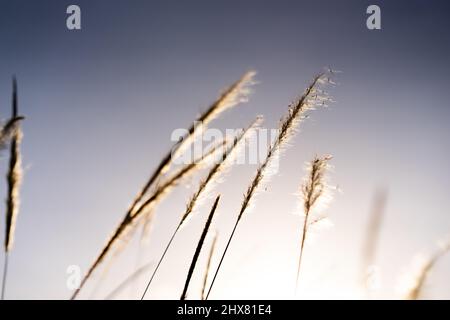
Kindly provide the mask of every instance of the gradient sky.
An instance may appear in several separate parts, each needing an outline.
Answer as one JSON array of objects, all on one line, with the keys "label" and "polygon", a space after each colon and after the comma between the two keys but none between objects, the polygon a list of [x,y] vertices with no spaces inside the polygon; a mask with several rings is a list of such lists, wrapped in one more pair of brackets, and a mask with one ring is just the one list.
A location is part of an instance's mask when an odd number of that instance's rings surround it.
[{"label": "gradient sky", "polygon": [[[301,221],[294,213],[298,199],[295,195],[304,174],[304,163],[316,154],[333,154],[331,182],[340,189],[327,211],[335,227],[321,232],[305,253],[303,298],[359,298],[357,282],[362,243],[374,192],[381,187],[388,188],[389,196],[377,257],[382,281],[379,296],[394,298],[397,279],[407,271],[416,253],[431,253],[437,241],[450,233],[450,171],[447,165],[450,153],[450,95],[448,73],[450,66],[450,4],[446,1],[194,1],[79,1],[0,1],[0,113],[5,120],[10,113],[11,75],[18,75],[20,112],[25,115],[23,153],[25,173],[15,243],[11,256],[7,298],[68,298],[66,267],[75,263],[85,271],[127,209],[131,200],[171,144],[170,135],[174,129],[186,127],[226,87],[248,69],[258,70],[258,83],[249,102],[227,113],[211,126],[223,129],[245,127],[257,114],[264,114],[266,127],[275,129],[288,104],[301,93],[312,77],[326,65],[342,71],[331,93],[336,102],[328,109],[314,112],[283,157],[279,174],[272,179],[267,191],[258,196],[254,210],[245,217],[216,284],[214,298],[291,298],[293,289]],[[154,284],[150,298],[178,298],[209,205],[208,201],[177,239]],[[150,244],[141,252],[140,263],[157,260],[196,184],[194,179],[192,188],[181,187],[159,207]],[[244,192],[256,167],[238,166],[217,189],[223,196],[218,210],[219,250],[223,247]],[[96,296],[90,295],[98,274],[82,296],[101,298],[137,265],[135,242],[115,262]],[[426,285],[427,298],[450,298],[449,255],[439,263]],[[66,6],[77,3],[82,9],[82,31],[69,31],[66,27]],[[382,30],[371,31],[366,28],[366,7],[378,3],[382,11]],[[143,278],[123,298],[136,298],[143,291]],[[4,151],[0,169],[6,174],[8,153]],[[0,185],[0,194],[6,195],[5,183]],[[196,283],[191,296],[196,297]]]}]

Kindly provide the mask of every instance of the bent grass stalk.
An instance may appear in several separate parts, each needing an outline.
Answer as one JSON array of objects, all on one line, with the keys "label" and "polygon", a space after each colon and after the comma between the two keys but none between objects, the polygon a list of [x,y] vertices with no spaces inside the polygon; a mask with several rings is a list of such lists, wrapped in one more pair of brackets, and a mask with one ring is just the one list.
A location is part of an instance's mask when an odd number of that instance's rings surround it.
[{"label": "bent grass stalk", "polygon": [[288,113],[281,122],[278,135],[274,142],[270,147],[264,161],[257,170],[256,174],[245,194],[238,216],[216,270],[207,294],[206,301],[210,294],[222,264],[239,223],[244,213],[250,205],[251,200],[258,189],[265,176],[269,174],[269,169],[273,160],[278,157],[283,147],[287,145],[288,140],[292,137],[295,132],[297,126],[301,120],[305,118],[305,112],[312,110],[319,104],[324,106],[324,101],[328,100],[327,97],[318,96],[322,94],[317,85],[327,82],[326,73],[322,73],[315,77],[302,96],[293,104],[289,108]]},{"label": "bent grass stalk", "polygon": [[[5,257],[3,275],[1,299],[3,300],[5,295],[8,266],[8,255],[12,248],[13,244],[16,221],[19,210],[19,189],[22,177],[21,163],[20,144],[22,137],[22,133],[19,126],[15,126],[14,132],[12,134],[10,149],[9,169],[7,175],[7,189],[6,214],[6,226],[4,247]],[[12,115],[11,119],[18,119],[17,81],[13,77]]]},{"label": "bent grass stalk", "polygon": [[[204,163],[208,162],[208,159],[213,158],[220,150],[222,157],[227,144],[227,139],[223,139],[214,144],[205,154],[198,158],[192,162],[197,163],[200,165]],[[142,226],[142,230],[140,242],[140,246],[144,242],[145,242],[149,235],[150,231],[153,214],[152,210],[148,210],[143,219],[144,221]],[[171,180],[176,173],[170,176],[163,181]]]},{"label": "bent grass stalk", "polygon": [[[144,203],[140,204],[144,197],[160,176],[166,172],[172,163],[172,155],[178,152],[188,144],[198,132],[197,130],[198,126],[193,125],[183,140],[175,145],[163,158],[144,186],[135,198],[126,213],[123,219],[97,257],[91,265],[82,280],[79,287],[73,293],[71,300],[75,299],[93,272],[100,264],[110,249],[117,239],[131,222],[136,220],[136,216],[142,215],[143,208],[147,208],[149,203],[154,203],[161,195],[164,188],[158,187]],[[202,122],[202,127],[204,127],[221,113],[226,110],[229,109],[245,99],[244,98],[248,93],[248,87],[253,84],[254,71],[250,71],[245,74],[222,94],[197,120]],[[167,183],[162,184],[167,187]]]},{"label": "bent grass stalk", "polygon": [[26,118],[22,117],[24,116],[15,116],[8,120],[3,127],[0,128],[0,150],[4,149],[12,137],[17,128],[18,122]]},{"label": "bent grass stalk", "polygon": [[216,199],[211,210],[202,232],[202,233],[195,251],[187,276],[182,294],[180,300],[185,300],[191,279],[196,266],[197,261],[200,255],[203,245],[214,215],[220,198],[220,194]]},{"label": "bent grass stalk", "polygon": [[207,281],[208,281],[213,254],[214,254],[218,235],[217,232],[216,232],[212,241],[205,270],[203,279],[203,283],[201,293],[201,299],[205,301],[206,295]]},{"label": "bent grass stalk", "polygon": [[203,195],[203,194],[214,181],[214,178],[225,170],[229,162],[228,160],[233,157],[240,147],[240,144],[244,142],[246,137],[259,125],[261,118],[257,118],[254,122],[235,139],[233,144],[227,149],[222,158],[217,164],[212,167],[207,176],[200,184],[197,190],[192,197],[187,206],[185,211],[180,220],[162,254],[155,269],[150,278],[140,300],[143,300],[164,258],[176,235],[183,225],[187,222],[195,208],[197,203]]},{"label": "bent grass stalk", "polygon": [[[200,165],[207,162],[209,158],[213,158],[217,155],[220,150],[222,158],[224,153],[224,149],[227,145],[227,139],[225,138],[215,143],[203,154],[192,162],[197,163]],[[149,233],[150,235],[153,219],[153,209],[149,209],[144,215],[142,219],[143,220],[142,225],[142,230],[139,242],[139,247],[143,246],[144,242],[146,242],[149,238]],[[139,260],[141,249],[139,248],[137,257],[136,262],[138,265],[140,258]],[[164,181],[173,179],[176,173],[169,177],[164,179]]]},{"label": "bent grass stalk", "polygon": [[158,203],[172,188],[176,186],[178,182],[194,172],[202,162],[197,163],[192,163],[185,166],[171,176],[172,177],[159,186],[155,192],[142,203],[132,216],[126,216],[115,230],[113,234],[109,239],[97,258],[83,278],[78,289],[77,288],[70,299],[75,299],[81,289],[94,271],[122,236],[130,230],[144,214],[150,208]]},{"label": "bent grass stalk", "polygon": [[[138,265],[140,256],[141,248],[145,242],[149,239],[153,220],[153,210],[151,209],[144,214],[142,226],[142,230],[139,242],[139,246],[138,255],[136,261]],[[229,141],[225,138],[213,144],[206,153],[197,159],[194,159],[194,163],[201,163],[208,162],[208,158],[214,158],[215,154],[217,154],[219,150],[222,152],[221,155],[223,158],[224,151],[227,146],[227,142]],[[169,181],[171,178],[169,176]]]},{"label": "bent grass stalk", "polygon": [[[207,125],[223,112],[235,106],[246,99],[249,92],[249,87],[254,83],[253,79],[256,73],[255,71],[250,71],[246,73],[237,81],[221,94],[217,100],[204,112],[200,115],[188,131],[185,137],[179,143],[175,144],[162,160],[147,182],[134,200],[131,206],[130,211],[134,209],[157,179],[169,169],[174,158],[181,153],[193,141],[200,131],[207,127]],[[201,126],[197,126],[196,123],[201,123]]]}]

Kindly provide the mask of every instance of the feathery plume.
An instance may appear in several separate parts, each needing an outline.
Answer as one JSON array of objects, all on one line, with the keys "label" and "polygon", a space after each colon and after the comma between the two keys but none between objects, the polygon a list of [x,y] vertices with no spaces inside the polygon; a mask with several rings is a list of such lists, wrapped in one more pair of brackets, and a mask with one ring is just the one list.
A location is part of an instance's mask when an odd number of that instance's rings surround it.
[{"label": "feathery plume", "polygon": [[300,121],[306,118],[305,113],[310,110],[314,110],[318,106],[322,106],[325,100],[330,100],[326,95],[324,91],[319,88],[320,84],[327,83],[328,78],[326,73],[319,73],[313,80],[304,93],[295,103],[290,105],[287,115],[282,120],[279,129],[278,136],[269,148],[268,152],[264,161],[258,168],[255,176],[246,192],[236,221],[215,273],[206,297],[207,300],[212,289],[221,266],[237,227],[244,213],[250,207],[251,200],[261,184],[270,174],[270,168],[274,160],[279,157],[281,152],[289,140],[294,134]]},{"label": "feathery plume", "polygon": [[[188,133],[184,138],[180,144],[175,147],[175,150],[171,151],[174,158],[185,150],[185,149],[195,138],[201,131],[203,129],[207,127],[209,123],[218,117],[223,112],[232,108],[240,103],[248,102],[248,97],[251,92],[250,87],[256,83],[254,79],[256,72],[254,71],[248,71],[237,81],[223,92],[215,102],[202,114],[197,119],[188,131]],[[200,127],[196,127],[196,123],[201,123]]]},{"label": "feathery plume", "polygon": [[12,87],[13,85],[12,102],[12,116],[0,130],[0,149],[5,147],[9,139],[16,133],[18,124],[24,117],[18,115],[18,106],[17,81],[15,77],[13,77],[13,82]]},{"label": "feathery plume", "polygon": [[180,221],[172,235],[155,269],[150,278],[142,296],[141,300],[144,298],[158,270],[160,265],[180,228],[187,222],[194,210],[197,204],[205,193],[211,189],[211,185],[217,180],[217,176],[225,172],[232,159],[233,159],[240,148],[239,148],[244,141],[260,123],[263,119],[259,116],[250,126],[236,137],[233,144],[229,147],[228,147],[221,160],[211,168],[206,178],[201,183],[189,202],[183,215],[182,216]]},{"label": "feathery plume", "polygon": [[[82,288],[92,273],[103,259],[108,251],[118,238],[135,218],[141,216],[145,209],[148,209],[149,204],[153,204],[163,194],[169,190],[167,182],[163,184],[166,188],[157,187],[150,197],[143,201],[143,199],[150,189],[161,176],[168,170],[172,163],[173,155],[180,153],[182,149],[186,147],[198,133],[198,126],[193,125],[189,130],[189,132],[182,141],[176,144],[163,158],[146,183],[137,195],[130,206],[121,222],[106,245],[101,251],[98,257],[96,258],[81,282],[80,286],[72,295],[71,299],[75,299]],[[201,122],[203,128],[221,113],[244,101],[249,92],[249,86],[254,83],[253,79],[256,73],[253,71],[249,71],[223,93],[197,120]],[[186,168],[193,168],[189,166]]]},{"label": "feathery plume", "polygon": [[328,166],[328,162],[333,157],[329,156],[323,157],[315,157],[311,162],[308,169],[309,173],[302,187],[304,215],[304,219],[302,231],[302,236],[300,244],[300,252],[297,272],[296,287],[298,286],[300,272],[306,237],[310,221],[309,222],[310,215],[314,206],[317,206],[318,202],[327,198],[326,195],[328,187],[325,180],[325,176]]},{"label": "feathery plume", "polygon": [[[8,254],[12,248],[14,236],[16,221],[19,210],[19,190],[22,177],[21,163],[20,144],[22,137],[22,133],[19,126],[16,126],[11,138],[10,149],[9,169],[7,175],[7,187],[6,216],[6,226],[4,247],[5,253],[5,258],[2,289],[2,301],[4,297],[6,285],[8,264]],[[18,119],[18,114],[17,82],[15,78],[13,78],[12,114],[11,119]]]},{"label": "feathery plume", "polygon": [[260,124],[262,118],[258,118],[245,130],[242,132],[235,138],[233,143],[224,154],[221,160],[216,163],[209,172],[207,176],[200,184],[197,190],[194,194],[189,202],[183,215],[180,221],[179,226],[181,227],[185,224],[204,194],[208,193],[217,179],[217,176],[225,173],[227,169],[232,162],[231,160],[235,157],[241,146],[250,133]]},{"label": "feathery plume", "polygon": [[296,103],[290,105],[287,115],[282,120],[279,129],[278,135],[274,142],[270,147],[263,163],[260,165],[252,182],[248,188],[246,193],[237,219],[240,220],[243,214],[250,205],[250,201],[264,179],[270,175],[270,165],[279,157],[281,153],[295,133],[299,124],[302,120],[308,118],[305,114],[307,111],[314,110],[318,105],[319,98],[325,93],[317,87],[326,79],[326,73],[322,73],[315,77],[311,84],[307,88],[301,98],[298,99]]},{"label": "feathery plume", "polygon": [[10,141],[15,132],[20,121],[24,119],[26,119],[22,116],[15,116],[17,117],[13,117],[6,122],[5,125],[0,128],[0,150],[4,149],[9,141]]},{"label": "feathery plume", "polygon": [[187,277],[183,291],[180,300],[185,300],[189,286],[196,264],[201,252],[203,245],[205,239],[212,221],[214,215],[220,198],[220,194],[216,199],[211,210],[207,220],[204,227],[200,238],[193,257],[187,276]]},{"label": "feathery plume", "polygon": [[[198,170],[204,167],[212,161],[215,161],[216,157],[219,156],[219,151],[221,157],[223,157],[228,143],[227,138],[224,138],[211,144],[208,148],[203,155],[194,160],[193,162],[198,164],[198,169],[194,171],[193,170],[191,175]],[[149,240],[154,215],[152,209],[148,209],[144,214],[142,220],[142,230],[139,243],[139,246],[141,246]],[[177,173],[173,173],[162,181],[167,181],[173,179],[173,177],[177,175]],[[141,251],[139,249],[137,261],[139,261],[139,255]]]},{"label": "feathery plume", "polygon": [[431,256],[424,261],[417,272],[413,275],[408,286],[406,290],[405,298],[409,300],[416,300],[420,298],[422,294],[426,281],[433,268],[437,263],[450,249],[450,241],[446,241],[448,242],[443,243],[441,247]]},{"label": "feathery plume", "polygon": [[[218,155],[220,150],[221,157],[223,157],[226,150],[228,140],[226,138],[214,143],[202,156],[192,161],[197,164],[196,170],[192,170],[189,176],[190,176],[195,172],[201,169],[206,166],[206,164],[210,162],[210,159],[215,159],[216,155]],[[143,218],[144,222],[143,223],[140,243],[145,242],[148,238],[150,231],[151,227],[151,223],[153,220],[153,212],[150,210],[148,210]],[[175,172],[168,177],[163,180],[165,181],[169,181],[173,179],[173,177],[177,176],[179,172]],[[189,177],[187,175],[185,179]],[[183,169],[178,170],[184,170]]]},{"label": "feathery plume", "polygon": [[79,287],[74,292],[71,298],[72,300],[76,298],[80,291],[92,274],[94,270],[98,267],[112,249],[117,247],[118,240],[123,238],[127,234],[132,231],[138,222],[143,216],[146,211],[151,209],[155,205],[184,178],[190,174],[196,169],[199,163],[191,163],[185,166],[181,169],[168,180],[159,186],[155,192],[143,202],[135,212],[131,215],[126,215],[120,223],[99,254],[83,278]]},{"label": "feathery plume", "polygon": [[8,195],[6,209],[6,227],[5,250],[7,253],[12,249],[14,234],[16,221],[19,209],[19,189],[22,176],[21,163],[20,148],[19,148],[22,135],[20,129],[19,128],[12,138],[11,145],[9,167],[9,171],[7,176],[8,186]]},{"label": "feathery plume", "polygon": [[[173,159],[177,157],[195,138],[200,132],[199,132],[208,126],[208,124],[216,118],[223,112],[233,107],[242,102],[246,102],[249,92],[250,92],[249,87],[254,84],[255,71],[249,71],[220,95],[219,97],[205,112],[201,114],[190,128],[186,136],[170,150],[162,160],[147,182],[137,196],[130,207],[130,212],[134,209],[157,179],[168,170],[171,165]],[[201,126],[194,125],[201,122]]]},{"label": "feathery plume", "polygon": [[[22,135],[20,128],[17,126],[12,134],[12,138],[10,148],[10,152],[9,171],[7,176],[8,188],[8,195],[6,209],[6,224],[5,247],[5,252],[11,251],[14,236],[15,224],[19,208],[19,190],[22,174],[21,165],[20,148],[19,148]],[[17,83],[14,77],[13,82],[12,116],[11,119],[17,119],[18,117]]]}]

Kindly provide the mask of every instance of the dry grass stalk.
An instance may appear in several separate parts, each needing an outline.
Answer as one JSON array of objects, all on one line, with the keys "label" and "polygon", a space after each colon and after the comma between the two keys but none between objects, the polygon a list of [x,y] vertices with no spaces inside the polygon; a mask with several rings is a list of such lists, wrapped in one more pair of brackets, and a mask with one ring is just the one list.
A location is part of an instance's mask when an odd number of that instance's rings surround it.
[{"label": "dry grass stalk", "polygon": [[311,84],[307,88],[302,97],[289,107],[288,115],[283,118],[281,122],[278,135],[276,139],[269,149],[265,160],[259,167],[255,176],[246,193],[237,219],[240,220],[243,214],[250,204],[250,201],[257,190],[263,179],[266,175],[270,174],[270,165],[280,154],[283,149],[287,144],[290,138],[294,135],[301,120],[307,118],[306,111],[314,110],[317,105],[322,105],[327,98],[321,95],[322,91],[317,87],[327,79],[325,72],[315,77]]},{"label": "dry grass stalk", "polygon": [[22,116],[18,116],[8,120],[4,126],[0,128],[0,149],[4,149],[15,133],[15,130],[16,132],[19,121],[23,120],[25,118]]},{"label": "dry grass stalk", "polygon": [[[254,77],[256,73],[253,70],[246,73],[237,81],[221,94],[217,100],[204,112],[197,119],[188,131],[188,134],[167,153],[133,202],[130,208],[131,213],[137,205],[155,182],[170,168],[173,159],[183,151],[184,151],[187,146],[191,144],[200,131],[207,127],[210,122],[223,112],[246,100],[249,93],[249,88],[254,82]],[[201,126],[196,126],[195,123],[201,123]]]},{"label": "dry grass stalk", "polygon": [[215,251],[216,244],[218,235],[217,232],[216,232],[212,241],[205,270],[202,287],[201,294],[201,299],[205,301],[206,296],[206,292],[207,284],[209,276],[212,260],[213,255]]},{"label": "dry grass stalk", "polygon": [[190,266],[185,283],[185,284],[180,300],[185,300],[189,286],[194,270],[202,249],[203,245],[214,215],[220,198],[220,194],[216,199],[211,210],[202,232],[202,233],[197,246]]},{"label": "dry grass stalk", "polygon": [[300,121],[306,118],[305,113],[310,110],[314,110],[316,106],[324,106],[326,101],[331,101],[318,86],[329,82],[329,78],[326,73],[321,73],[315,77],[304,93],[295,103],[290,105],[288,113],[282,120],[279,129],[278,135],[274,142],[270,147],[264,161],[258,168],[255,176],[247,190],[244,196],[240,211],[215,273],[206,297],[208,299],[221,266],[237,227],[244,213],[249,207],[252,199],[262,182],[270,173],[270,166],[275,159],[279,157],[280,153],[290,139],[294,134]]},{"label": "dry grass stalk", "polygon": [[433,268],[437,263],[450,249],[450,241],[447,241],[441,248],[424,262],[420,269],[414,277],[411,282],[407,292],[405,298],[409,300],[416,300],[420,298],[422,294],[426,281]]},{"label": "dry grass stalk", "polygon": [[[6,224],[4,248],[5,252],[5,258],[2,289],[2,299],[3,301],[6,286],[8,263],[8,254],[12,248],[14,236],[16,221],[19,210],[19,190],[22,177],[20,145],[22,133],[20,128],[15,121],[14,132],[12,132],[10,147],[9,169],[7,175],[7,189],[6,214]],[[13,82],[12,113],[11,119],[18,119],[17,81],[14,77]]]},{"label": "dry grass stalk", "polygon": [[13,79],[13,85],[12,104],[13,112],[11,117],[0,129],[0,149],[4,149],[8,143],[13,137],[17,133],[19,121],[23,120],[24,117],[18,115],[18,103],[17,86],[17,82],[14,76]]},{"label": "dry grass stalk", "polygon": [[236,137],[233,144],[228,147],[221,160],[216,163],[210,170],[206,178],[201,183],[189,202],[184,213],[181,218],[179,223],[173,233],[161,256],[155,269],[150,278],[142,296],[141,300],[144,298],[164,258],[176,235],[183,225],[187,222],[194,210],[198,202],[202,197],[204,193],[209,190],[211,185],[215,182],[217,176],[225,172],[231,161],[239,150],[241,145],[245,142],[245,140],[260,123],[262,118],[258,117],[250,126]]},{"label": "dry grass stalk", "polygon": [[9,252],[12,248],[16,221],[19,209],[19,189],[22,177],[21,162],[20,150],[19,148],[22,135],[20,129],[18,129],[12,138],[10,149],[9,171],[7,175],[8,187],[8,196],[6,204],[6,227],[5,248],[5,252]]},{"label": "dry grass stalk", "polygon": [[308,169],[309,173],[302,187],[303,201],[304,219],[302,231],[302,236],[300,244],[300,252],[297,272],[296,285],[297,287],[298,285],[302,260],[308,228],[310,225],[309,217],[314,206],[317,206],[318,202],[323,199],[327,192],[327,184],[325,180],[325,176],[328,166],[328,161],[331,160],[331,156],[326,156],[324,157],[315,157],[311,162]]},{"label": "dry grass stalk", "polygon": [[109,252],[114,248],[118,241],[130,232],[148,210],[158,203],[164,196],[176,186],[178,182],[194,172],[202,162],[194,162],[181,168],[180,170],[169,179],[158,187],[156,191],[142,203],[132,216],[126,215],[107,242],[100,253],[95,260],[82,280],[78,289],[75,290],[71,298],[71,299],[75,299],[78,294],[95,269],[99,266]]},{"label": "dry grass stalk", "polygon": [[227,169],[231,163],[231,161],[235,157],[241,146],[245,141],[245,140],[260,123],[262,118],[257,118],[252,124],[237,137],[235,139],[233,143],[224,154],[221,160],[216,163],[209,172],[207,176],[200,184],[197,190],[192,197],[187,206],[185,212],[180,220],[179,227],[181,227],[187,222],[201,198],[208,190],[215,181],[219,175],[223,174]]},{"label": "dry grass stalk", "polygon": [[[161,176],[167,171],[171,164],[173,159],[172,155],[178,152],[188,144],[198,133],[196,131],[198,127],[193,125],[190,129],[188,135],[179,143],[172,148],[161,161],[144,186],[133,201],[126,213],[125,216],[90,267],[80,283],[80,287],[74,291],[71,299],[75,299],[93,272],[100,264],[113,245],[130,225],[143,215],[142,214],[164,194],[177,182],[182,178],[192,169],[197,169],[196,163],[189,165],[183,168],[181,174],[173,180],[156,187],[154,192],[145,200],[143,199],[150,189]],[[255,72],[249,71],[221,95],[198,119],[202,124],[203,128],[220,114],[224,111],[229,109],[245,99],[244,98],[248,93],[248,87],[253,83],[253,79]]]},{"label": "dry grass stalk", "polygon": [[[197,159],[194,159],[193,163],[196,163],[199,169],[203,168],[205,164],[209,162],[209,159],[213,158],[220,152],[223,158],[224,153],[224,149],[227,145],[227,140],[223,139],[213,144],[202,156]],[[148,210],[145,214],[143,218],[143,223],[140,244],[144,243],[148,239],[153,219],[153,210]],[[177,172],[173,173],[168,177],[165,178],[164,181],[168,181],[173,180],[173,177],[177,176],[179,171],[184,169],[182,168]],[[191,175],[198,170],[192,170],[190,175]],[[189,177],[187,177],[187,175],[185,179]]]},{"label": "dry grass stalk", "polygon": [[[185,150],[186,146],[190,145],[197,135],[200,134],[203,129],[207,127],[209,123],[215,119],[223,112],[232,108],[240,103],[247,101],[250,93],[250,87],[255,83],[254,78],[257,72],[253,71],[248,71],[236,82],[222,93],[219,97],[196,121],[190,128],[187,135],[171,154],[175,157]],[[196,126],[196,123],[200,123],[201,127]]]},{"label": "dry grass stalk", "polygon": [[[8,196],[6,206],[6,222],[5,247],[5,252],[9,252],[11,250],[14,236],[15,224],[19,208],[19,189],[22,175],[20,149],[20,142],[22,137],[22,133],[19,126],[16,125],[11,139],[10,150],[9,170],[7,175],[8,189]],[[15,78],[13,81],[13,92],[12,115],[11,119],[18,119],[17,87]]]},{"label": "dry grass stalk", "polygon": [[[223,157],[225,151],[224,151],[227,146],[227,138],[217,141],[211,144],[211,146],[206,150],[204,154],[193,161],[193,162],[198,164],[202,167],[207,165],[205,164],[211,161],[208,159],[215,159],[216,155],[220,154]],[[142,230],[139,242],[139,247],[143,246],[149,239],[154,216],[153,209],[148,209],[144,215],[143,214]],[[177,175],[177,173],[172,173],[169,177],[165,177],[164,181],[169,181],[173,179],[173,177]],[[137,261],[139,261],[139,255],[141,251],[139,249]],[[197,172],[196,170],[191,173]]]}]

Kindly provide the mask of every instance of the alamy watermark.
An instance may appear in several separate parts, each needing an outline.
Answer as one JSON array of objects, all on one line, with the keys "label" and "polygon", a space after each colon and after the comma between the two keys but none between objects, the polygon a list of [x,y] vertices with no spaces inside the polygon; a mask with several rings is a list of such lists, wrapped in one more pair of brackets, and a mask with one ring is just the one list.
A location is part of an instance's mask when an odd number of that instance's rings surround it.
[{"label": "alamy watermark", "polygon": [[381,28],[381,8],[377,5],[371,5],[367,7],[366,13],[370,15],[369,16],[366,21],[366,25],[369,30],[380,30]]},{"label": "alamy watermark", "polygon": [[[180,152],[179,146],[186,139],[190,139],[189,130],[182,128],[174,129],[171,135],[171,141],[175,143],[175,147],[172,150],[172,160],[175,165],[187,165],[203,160],[206,155],[212,155],[212,159],[215,163],[220,162],[225,151],[234,143],[237,138],[243,131],[243,129],[227,129],[224,131],[214,128],[204,128],[201,122],[194,122],[194,138],[191,143]],[[235,164],[244,164],[257,165],[262,163],[265,159],[271,144],[278,135],[278,129],[255,128],[248,133],[242,141],[237,142],[235,147],[233,160]],[[211,148],[215,148],[211,154]],[[274,163],[275,167],[278,164]]]}]

